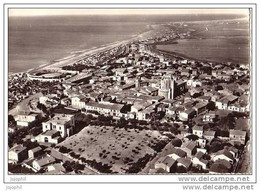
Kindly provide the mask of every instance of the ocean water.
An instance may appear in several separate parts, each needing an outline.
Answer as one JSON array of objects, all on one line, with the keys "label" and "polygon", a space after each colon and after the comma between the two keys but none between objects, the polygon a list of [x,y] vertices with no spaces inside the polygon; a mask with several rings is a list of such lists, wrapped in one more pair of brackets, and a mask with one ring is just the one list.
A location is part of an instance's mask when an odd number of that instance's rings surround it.
[{"label": "ocean water", "polygon": [[217,16],[209,15],[198,15],[194,16],[190,15],[152,15],[142,15],[134,16],[127,15],[123,16],[52,16],[30,17],[9,17],[8,26],[9,33],[8,36],[8,44],[9,72],[21,72],[45,64],[47,64],[54,60],[69,56],[74,51],[79,51],[126,39],[145,31],[148,29],[148,25],[153,24],[158,24],[177,21],[211,20],[234,18],[242,17],[239,15],[221,15]]}]

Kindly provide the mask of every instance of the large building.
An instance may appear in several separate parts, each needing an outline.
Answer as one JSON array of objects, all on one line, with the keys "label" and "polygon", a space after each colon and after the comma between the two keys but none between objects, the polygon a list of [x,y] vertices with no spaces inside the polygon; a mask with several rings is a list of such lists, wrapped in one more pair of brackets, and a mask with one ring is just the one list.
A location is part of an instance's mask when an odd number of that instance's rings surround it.
[{"label": "large building", "polygon": [[161,81],[159,92],[158,91],[159,96],[162,96],[166,98],[167,99],[173,99],[178,96],[186,92],[187,88],[186,87],[186,82],[184,81],[176,81],[176,79],[170,74],[164,75]]},{"label": "large building", "polygon": [[74,116],[73,115],[63,114],[55,114],[55,116],[53,118],[46,122],[43,122],[42,125],[43,132],[54,130],[60,132],[60,134],[62,138],[72,135],[73,129],[75,126]]}]

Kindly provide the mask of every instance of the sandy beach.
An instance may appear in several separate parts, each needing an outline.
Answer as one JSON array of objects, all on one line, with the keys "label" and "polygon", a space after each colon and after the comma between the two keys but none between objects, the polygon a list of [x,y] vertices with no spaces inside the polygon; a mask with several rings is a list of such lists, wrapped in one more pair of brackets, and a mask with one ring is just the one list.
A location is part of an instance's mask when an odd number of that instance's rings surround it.
[{"label": "sandy beach", "polygon": [[68,56],[64,58],[59,59],[57,62],[52,63],[42,66],[33,69],[30,71],[42,69],[46,69],[46,70],[50,69],[58,71],[61,70],[61,67],[72,64],[80,60],[89,56],[103,52],[117,47],[123,45],[125,45],[137,39],[135,36],[134,38],[127,40],[122,41],[108,44],[109,45],[103,45],[97,48],[94,48],[94,47],[86,50],[78,51],[76,56],[76,54],[72,56]]}]

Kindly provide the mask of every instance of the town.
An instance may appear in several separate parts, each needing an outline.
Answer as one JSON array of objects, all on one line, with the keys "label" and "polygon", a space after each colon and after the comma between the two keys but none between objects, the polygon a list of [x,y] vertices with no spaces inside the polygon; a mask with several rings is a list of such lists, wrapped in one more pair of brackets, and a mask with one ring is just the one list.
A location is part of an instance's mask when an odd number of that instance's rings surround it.
[{"label": "town", "polygon": [[9,172],[14,173],[73,174],[90,174],[111,173],[126,174],[130,173],[147,174],[170,173],[209,173],[213,174],[234,173],[245,173],[250,170],[249,160],[250,154],[250,72],[249,65],[233,63],[217,63],[192,59],[156,49],[156,44],[172,41],[192,35],[191,31],[165,27],[159,35],[159,29],[130,42],[114,48],[82,58],[68,65],[59,68],[35,70],[30,72],[18,73],[9,75],[8,104],[9,111],[8,120]]}]

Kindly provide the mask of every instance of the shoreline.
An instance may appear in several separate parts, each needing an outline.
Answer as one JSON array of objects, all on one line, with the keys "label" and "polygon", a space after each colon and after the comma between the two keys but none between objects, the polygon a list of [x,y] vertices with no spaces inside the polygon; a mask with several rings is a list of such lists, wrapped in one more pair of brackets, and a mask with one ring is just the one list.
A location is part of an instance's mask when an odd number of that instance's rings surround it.
[{"label": "shoreline", "polygon": [[[61,70],[61,67],[72,64],[85,57],[90,56],[93,54],[97,54],[107,50],[115,48],[119,46],[125,45],[127,44],[143,38],[147,33],[152,32],[158,30],[156,27],[157,26],[165,25],[169,25],[181,23],[188,23],[186,24],[193,23],[214,22],[221,22],[245,20],[246,18],[247,17],[242,17],[241,18],[227,19],[219,20],[215,20],[193,21],[189,21],[181,22],[179,21],[163,23],[164,24],[151,24],[147,25],[145,30],[136,34],[131,35],[130,39],[120,40],[122,41],[117,41],[105,44],[99,46],[95,46],[87,49],[81,50],[71,51],[70,54],[65,56],[66,57],[59,58],[52,60],[45,64],[31,68],[25,71],[17,72],[9,72],[9,74],[28,73],[33,71],[42,69],[51,70]],[[213,62],[217,63],[219,62],[197,59],[187,56],[183,54],[170,51],[162,50],[156,48],[156,45],[173,44],[177,44],[179,39],[171,39],[168,43],[168,41],[160,43],[155,43],[153,47],[154,48],[158,51],[163,52],[170,55],[171,56],[180,57],[186,59],[190,59],[200,61]]]},{"label": "shoreline", "polygon": [[147,29],[142,32],[140,32],[136,34],[131,35],[130,39],[120,40],[113,42],[105,44],[99,46],[95,46],[88,49],[73,51],[69,53],[74,55],[68,55],[62,58],[53,60],[46,64],[43,64],[39,66],[26,70],[28,71],[16,72],[11,72],[14,73],[26,73],[31,72],[37,70],[43,69],[50,70],[61,70],[61,66],[62,67],[66,65],[70,65],[78,61],[79,60],[91,55],[98,54],[120,46],[128,44],[137,40],[143,37],[141,36],[147,32],[151,31],[153,30],[147,30]]}]

